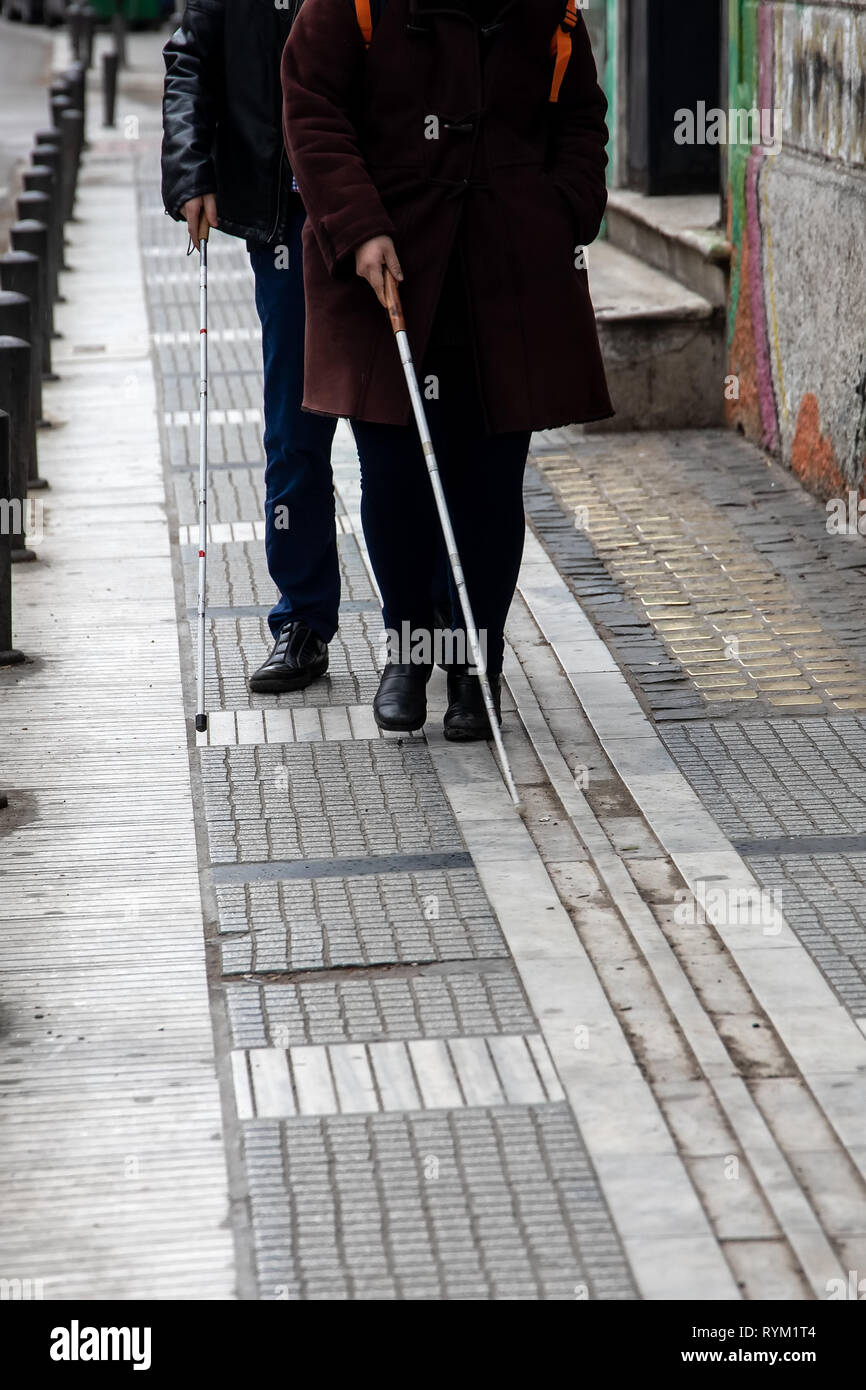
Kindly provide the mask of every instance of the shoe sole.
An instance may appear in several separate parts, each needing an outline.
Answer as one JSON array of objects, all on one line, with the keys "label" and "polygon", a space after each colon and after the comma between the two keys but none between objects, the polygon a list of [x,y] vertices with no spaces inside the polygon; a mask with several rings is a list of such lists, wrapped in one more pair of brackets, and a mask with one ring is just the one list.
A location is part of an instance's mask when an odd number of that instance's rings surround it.
[{"label": "shoe sole", "polygon": [[250,678],[248,689],[253,693],[272,694],[286,693],[296,690],[306,688],[315,680],[327,673],[328,665],[327,661],[319,668],[312,669],[302,674],[291,678],[285,677],[273,680],[257,679],[255,675]]},{"label": "shoe sole", "polygon": [[493,739],[493,732],[488,728],[487,732],[479,730],[474,732],[464,730],[446,728],[443,729],[444,737],[448,742],[466,743],[480,741],[489,741]]},{"label": "shoe sole", "polygon": [[426,713],[420,722],[412,722],[389,720],[381,716],[374,710],[374,718],[377,725],[380,729],[391,732],[415,732],[423,728],[426,721]]}]

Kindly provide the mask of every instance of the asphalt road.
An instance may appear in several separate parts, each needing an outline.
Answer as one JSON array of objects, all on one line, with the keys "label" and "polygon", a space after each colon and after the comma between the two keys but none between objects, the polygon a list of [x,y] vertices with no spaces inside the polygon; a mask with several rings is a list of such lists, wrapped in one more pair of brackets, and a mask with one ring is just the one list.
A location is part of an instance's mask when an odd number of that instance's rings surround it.
[{"label": "asphalt road", "polygon": [[27,158],[35,130],[46,127],[49,119],[46,90],[49,81],[53,41],[49,30],[0,20],[0,252],[6,249],[8,228],[12,210],[11,200],[16,194],[16,172],[21,162]]}]

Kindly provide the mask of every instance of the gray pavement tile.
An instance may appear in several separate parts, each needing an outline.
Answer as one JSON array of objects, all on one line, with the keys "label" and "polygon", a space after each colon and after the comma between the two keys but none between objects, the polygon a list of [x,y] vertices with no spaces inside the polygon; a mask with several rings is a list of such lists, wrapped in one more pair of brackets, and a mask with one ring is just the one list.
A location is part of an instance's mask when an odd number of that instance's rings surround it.
[{"label": "gray pavement tile", "polygon": [[424,1037],[461,1037],[501,1032],[532,1032],[535,1026],[514,967],[486,969],[482,961],[472,975],[416,974],[404,979],[369,979],[313,981],[290,984],[259,985],[253,982],[228,984],[227,991],[233,1046],[248,1048],[274,1046],[286,1048],[300,1044]]},{"label": "gray pavement tile", "polygon": [[221,887],[216,890],[221,929],[232,934],[221,939],[224,974],[267,973],[420,961],[461,960],[506,956],[507,948],[473,869],[424,872],[372,875],[360,878],[317,880]]},{"label": "gray pavement tile", "polygon": [[[601,1203],[569,1111],[560,1105],[535,1108],[502,1108],[492,1111],[289,1121],[279,1130],[262,1122],[244,1129],[246,1155],[260,1159],[251,1169],[250,1194],[261,1297],[273,1297],[273,1287],[283,1284],[308,1299],[329,1290],[348,1297],[371,1297],[375,1288],[385,1297],[424,1298],[573,1297],[576,1285],[587,1284],[592,1292],[596,1258],[605,1297],[635,1296],[620,1248]],[[284,1183],[289,1224],[283,1224],[281,1257],[274,1253],[272,1208],[260,1206],[263,1186],[272,1193],[276,1184]],[[486,1196],[473,1176],[471,1160],[484,1152],[497,1167],[501,1181],[496,1195]],[[339,1230],[335,1224],[337,1207],[305,1196],[303,1183],[314,1176],[314,1164],[320,1164],[322,1191],[331,1184],[340,1213]],[[577,1167],[586,1172],[588,1184],[581,1196],[565,1177]],[[536,1154],[535,1166],[515,1172],[511,1165],[524,1149]],[[353,1217],[359,1217],[369,1233],[367,1240],[352,1237]],[[396,1153],[385,1141],[396,1136],[402,1141]],[[296,1234],[304,1227],[311,1233],[309,1239]]]}]

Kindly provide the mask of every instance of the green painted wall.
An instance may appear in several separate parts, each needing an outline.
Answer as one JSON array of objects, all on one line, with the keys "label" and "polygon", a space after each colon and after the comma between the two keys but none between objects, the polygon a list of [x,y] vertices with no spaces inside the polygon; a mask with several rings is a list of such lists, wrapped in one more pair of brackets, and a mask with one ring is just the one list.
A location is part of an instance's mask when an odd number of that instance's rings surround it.
[{"label": "green painted wall", "polygon": [[[757,18],[758,0],[729,0],[729,103],[731,107],[749,110],[757,104],[759,47]],[[728,198],[730,239],[735,248],[742,248],[746,230],[746,173],[750,150],[746,146],[734,145],[729,148],[729,185]],[[735,254],[732,269],[729,306],[729,340],[733,334],[738,312],[740,287],[740,257]]]}]

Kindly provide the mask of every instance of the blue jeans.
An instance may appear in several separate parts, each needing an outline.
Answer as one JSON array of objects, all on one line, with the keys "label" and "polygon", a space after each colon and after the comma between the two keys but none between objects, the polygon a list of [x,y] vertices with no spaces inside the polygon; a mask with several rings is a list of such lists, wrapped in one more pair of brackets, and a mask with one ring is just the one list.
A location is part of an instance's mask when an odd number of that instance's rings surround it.
[{"label": "blue jeans", "polygon": [[303,209],[293,217],[288,244],[288,267],[278,268],[276,247],[248,244],[255,281],[255,303],[261,323],[264,377],[265,521],[265,546],[269,572],[281,596],[267,619],[274,638],[288,620],[301,620],[328,643],[337,631],[340,594],[340,578],[336,539],[334,495],[330,453],[337,420],[302,411],[305,316],[302,245]]}]

